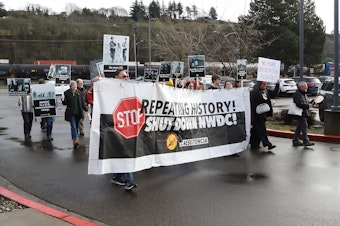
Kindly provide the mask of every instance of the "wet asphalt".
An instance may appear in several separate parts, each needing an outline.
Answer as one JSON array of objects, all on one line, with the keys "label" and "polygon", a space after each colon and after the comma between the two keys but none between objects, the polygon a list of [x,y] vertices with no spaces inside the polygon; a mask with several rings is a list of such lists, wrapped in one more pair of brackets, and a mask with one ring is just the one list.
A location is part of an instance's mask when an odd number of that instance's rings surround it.
[{"label": "wet asphalt", "polygon": [[270,137],[271,142],[277,145],[272,154],[264,152],[266,148],[254,153],[248,149],[241,153],[240,157],[225,157],[174,166],[154,168],[135,173],[135,182],[140,186],[130,193],[121,187],[110,183],[110,175],[87,175],[89,136],[89,121],[85,118],[85,137],[80,139],[80,148],[73,149],[69,124],[63,120],[63,106],[58,107],[58,115],[54,125],[52,143],[46,140],[45,133],[41,132],[39,121],[33,123],[32,138],[30,142],[25,142],[23,132],[23,122],[17,103],[18,97],[9,97],[5,90],[0,90],[0,175],[21,189],[45,201],[65,209],[109,225],[309,225],[340,225],[340,145],[316,142],[316,145],[309,149],[291,146],[291,140],[283,138]]}]

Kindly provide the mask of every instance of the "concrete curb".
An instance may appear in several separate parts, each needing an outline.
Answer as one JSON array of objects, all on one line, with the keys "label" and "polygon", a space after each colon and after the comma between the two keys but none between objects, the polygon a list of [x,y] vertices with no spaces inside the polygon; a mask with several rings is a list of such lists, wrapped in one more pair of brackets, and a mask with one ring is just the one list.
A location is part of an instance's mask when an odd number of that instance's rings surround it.
[{"label": "concrete curb", "polygon": [[[340,136],[330,135],[312,134],[308,134],[309,139],[313,141],[329,143],[340,144]],[[267,134],[271,136],[273,136],[285,138],[290,138],[292,139],[294,135],[294,132],[288,131],[283,131],[277,130],[267,129]]]},{"label": "concrete curb", "polygon": [[1,186],[0,187],[0,194],[5,197],[9,199],[19,203],[23,205],[36,210],[40,212],[56,218],[63,221],[79,226],[98,226],[98,225],[91,222],[86,221],[70,215],[66,213],[47,206],[34,201],[26,198],[5,188]]}]

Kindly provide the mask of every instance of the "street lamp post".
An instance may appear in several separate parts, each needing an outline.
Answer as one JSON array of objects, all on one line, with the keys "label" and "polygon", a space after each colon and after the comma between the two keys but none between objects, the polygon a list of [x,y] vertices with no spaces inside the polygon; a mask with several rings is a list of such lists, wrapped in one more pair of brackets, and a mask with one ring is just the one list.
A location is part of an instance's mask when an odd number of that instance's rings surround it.
[{"label": "street lamp post", "polygon": [[304,0],[300,0],[300,31],[299,29],[300,37],[300,71],[300,80],[302,80],[303,76],[304,57]]},{"label": "street lamp post", "polygon": [[151,69],[151,19],[149,15],[148,20],[148,30],[149,46],[149,69]]},{"label": "street lamp post", "polygon": [[137,57],[137,46],[136,42],[137,36],[136,38],[137,34],[137,26],[135,23],[134,28],[134,51],[135,67],[135,79],[136,79],[138,75],[137,70],[138,70]]},{"label": "street lamp post", "polygon": [[339,52],[338,54],[339,48],[339,43],[338,45],[339,37],[338,21],[339,17],[338,12],[339,3],[338,5],[338,0],[334,0],[334,84],[333,97],[334,105],[332,105],[330,110],[326,109],[324,112],[324,134],[327,135],[335,135],[340,136],[340,128],[337,123],[333,122],[338,122],[340,119],[339,93]]},{"label": "street lamp post", "polygon": [[339,21],[338,23],[339,15],[338,11],[339,4],[338,0],[334,0],[334,96],[334,105],[330,108],[334,111],[340,110],[339,101],[339,51],[339,25]]}]

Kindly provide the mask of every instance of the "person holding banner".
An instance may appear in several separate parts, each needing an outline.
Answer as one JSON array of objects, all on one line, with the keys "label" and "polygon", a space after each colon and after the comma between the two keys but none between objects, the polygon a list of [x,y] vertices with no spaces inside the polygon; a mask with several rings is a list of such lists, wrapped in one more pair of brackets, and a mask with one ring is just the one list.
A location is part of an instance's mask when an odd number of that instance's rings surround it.
[{"label": "person holding banner", "polygon": [[[129,191],[135,188],[139,186],[132,181],[134,180],[133,173],[114,173],[112,174],[111,183],[122,186],[124,186],[125,190]],[[120,69],[115,72],[115,79],[129,80],[129,76],[125,70],[121,69]],[[100,77],[98,76],[94,78],[93,77],[92,82],[94,82],[98,81]],[[104,77],[104,75],[100,76],[103,77]]]},{"label": "person holding banner", "polygon": [[271,143],[268,138],[266,130],[266,118],[272,116],[273,110],[271,100],[266,88],[268,83],[264,81],[258,81],[254,87],[250,94],[251,108],[251,124],[252,124],[250,141],[251,149],[260,149],[260,142],[262,142],[263,146],[268,148],[270,150],[277,147]]},{"label": "person holding banner", "polygon": [[212,81],[211,85],[206,88],[208,89],[219,89],[221,88],[220,85],[222,79],[220,75],[215,74],[215,75],[212,76]]},{"label": "person holding banner", "polygon": [[88,112],[88,109],[83,98],[81,93],[77,88],[77,82],[75,81],[71,81],[70,85],[70,89],[66,90],[62,96],[61,100],[64,105],[67,105],[65,115],[65,120],[69,121],[70,122],[71,130],[71,135],[73,142],[74,147],[76,147],[79,145],[78,136],[79,123],[82,117],[83,117],[84,111]]},{"label": "person holding banner", "polygon": [[31,134],[30,136],[33,120],[33,101],[30,92],[27,92],[29,93],[25,96],[21,96],[18,101],[18,106],[21,107],[21,111],[24,123],[24,131],[25,139],[29,139],[31,138]]},{"label": "person holding banner", "polygon": [[224,85],[224,88],[227,89],[232,89],[233,87],[233,83],[231,81],[227,80]]}]

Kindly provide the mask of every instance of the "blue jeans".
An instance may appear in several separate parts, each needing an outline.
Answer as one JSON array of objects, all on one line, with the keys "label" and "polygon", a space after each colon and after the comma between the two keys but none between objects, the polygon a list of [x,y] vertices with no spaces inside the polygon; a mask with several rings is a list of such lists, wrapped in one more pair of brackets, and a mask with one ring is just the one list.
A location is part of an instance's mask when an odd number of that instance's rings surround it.
[{"label": "blue jeans", "polygon": [[72,140],[77,140],[78,138],[78,134],[79,124],[81,117],[80,115],[72,115],[70,122],[71,128],[71,132]]},{"label": "blue jeans", "polygon": [[122,181],[129,182],[133,181],[134,177],[133,179],[133,174],[131,173],[114,173],[113,172],[112,177],[120,177],[124,180]]},{"label": "blue jeans", "polygon": [[54,116],[49,117],[43,118],[45,123],[46,123],[46,129],[47,137],[50,137],[52,133],[54,118]]}]

